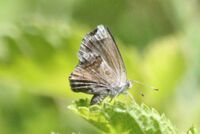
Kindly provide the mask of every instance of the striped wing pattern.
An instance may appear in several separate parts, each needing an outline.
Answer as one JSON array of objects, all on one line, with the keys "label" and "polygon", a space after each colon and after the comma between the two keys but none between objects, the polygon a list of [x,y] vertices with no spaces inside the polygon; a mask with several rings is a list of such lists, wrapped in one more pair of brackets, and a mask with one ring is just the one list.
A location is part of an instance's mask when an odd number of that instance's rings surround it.
[{"label": "striped wing pattern", "polygon": [[75,69],[71,74],[69,78],[70,84],[73,91],[78,92],[82,92],[90,94],[94,94],[94,95],[91,101],[91,104],[95,104],[100,102],[107,96],[108,96],[110,91],[115,87],[120,86],[120,84],[122,84],[126,82],[126,72],[124,64],[122,58],[114,40],[108,29],[104,26],[103,25],[99,25],[96,29],[88,34],[84,37],[79,50],[78,55],[79,59],[79,63]]}]

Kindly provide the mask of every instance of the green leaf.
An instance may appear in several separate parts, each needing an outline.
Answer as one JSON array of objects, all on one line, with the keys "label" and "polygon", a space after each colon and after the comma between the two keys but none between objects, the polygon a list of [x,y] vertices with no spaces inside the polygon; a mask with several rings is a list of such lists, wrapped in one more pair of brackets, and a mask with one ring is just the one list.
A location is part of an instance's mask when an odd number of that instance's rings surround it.
[{"label": "green leaf", "polygon": [[155,109],[150,108],[144,104],[138,105],[136,102],[128,103],[117,100],[115,102],[111,103],[106,102],[100,105],[96,105],[92,106],[89,105],[89,100],[87,99],[81,99],[77,101],[76,101],[71,105],[68,108],[72,110],[92,124],[101,130],[106,133],[123,133],[130,134],[128,133],[135,134],[172,134],[177,133],[176,129],[171,123],[165,116],[164,114],[160,115]]},{"label": "green leaf", "polygon": [[197,130],[193,125],[187,132],[187,134],[197,134]]}]

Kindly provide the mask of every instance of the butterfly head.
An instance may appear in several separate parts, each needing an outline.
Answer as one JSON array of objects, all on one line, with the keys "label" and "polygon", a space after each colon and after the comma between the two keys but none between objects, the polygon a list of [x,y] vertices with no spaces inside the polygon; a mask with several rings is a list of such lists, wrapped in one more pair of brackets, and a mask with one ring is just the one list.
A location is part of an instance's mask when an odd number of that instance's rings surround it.
[{"label": "butterfly head", "polygon": [[126,87],[129,89],[130,88],[132,88],[132,82],[131,81],[127,81],[126,83]]}]

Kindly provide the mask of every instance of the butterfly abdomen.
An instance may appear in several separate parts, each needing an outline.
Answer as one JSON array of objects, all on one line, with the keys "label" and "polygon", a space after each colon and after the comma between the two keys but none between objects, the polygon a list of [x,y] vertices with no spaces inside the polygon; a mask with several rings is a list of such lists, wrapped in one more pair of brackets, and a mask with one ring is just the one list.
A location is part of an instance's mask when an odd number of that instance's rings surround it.
[{"label": "butterfly abdomen", "polygon": [[94,95],[91,100],[90,105],[98,104],[102,102],[105,98],[107,95],[102,95],[98,94],[100,95]]}]

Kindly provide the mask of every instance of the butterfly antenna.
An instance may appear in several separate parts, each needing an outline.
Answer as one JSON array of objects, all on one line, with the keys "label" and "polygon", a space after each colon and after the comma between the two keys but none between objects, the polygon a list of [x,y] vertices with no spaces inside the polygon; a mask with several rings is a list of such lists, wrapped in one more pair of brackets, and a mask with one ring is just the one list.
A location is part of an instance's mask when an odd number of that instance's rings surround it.
[{"label": "butterfly antenna", "polygon": [[141,89],[137,88],[135,89],[138,90],[140,95],[143,97],[144,97],[144,94]]},{"label": "butterfly antenna", "polygon": [[141,91],[140,90],[140,94],[143,98],[144,97],[144,93]]},{"label": "butterfly antenna", "polygon": [[[134,84],[135,83],[138,84],[151,89],[155,91],[159,91],[159,89],[152,86],[147,85],[142,83],[142,82],[136,80],[132,80]],[[145,95],[141,92],[142,97],[143,96]],[[144,95],[142,95],[142,94],[143,94]]]},{"label": "butterfly antenna", "polygon": [[135,103],[135,99],[134,98],[130,92],[126,91],[127,92],[123,92],[127,95],[129,96],[127,97],[129,97],[131,102],[134,103]]},{"label": "butterfly antenna", "polygon": [[134,99],[131,93],[129,92],[127,92],[128,96],[130,97],[133,102],[134,100]]}]

